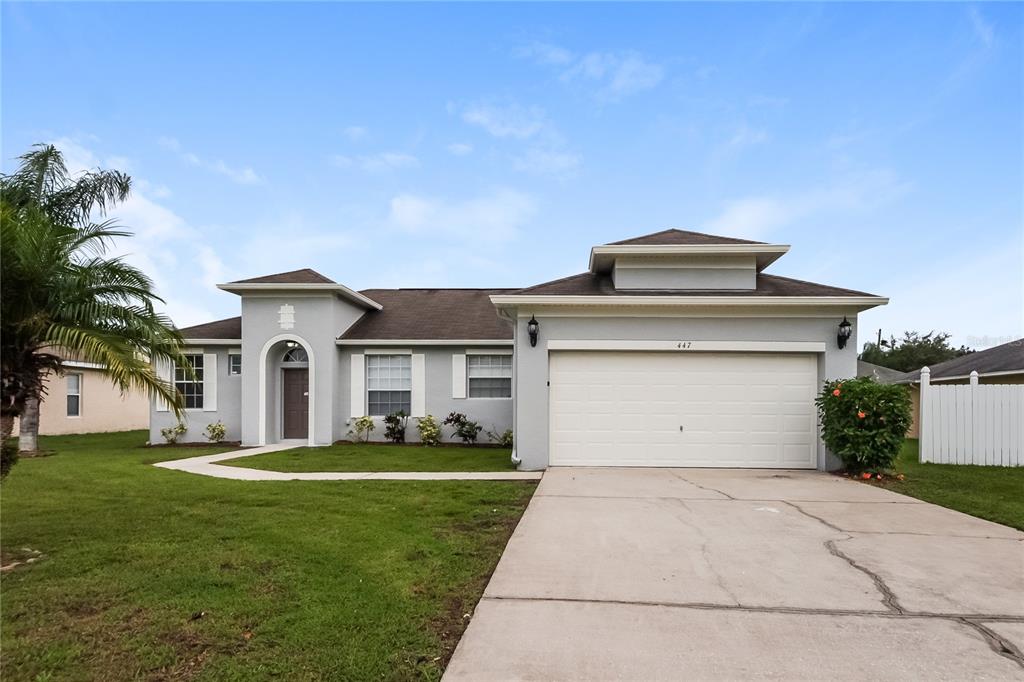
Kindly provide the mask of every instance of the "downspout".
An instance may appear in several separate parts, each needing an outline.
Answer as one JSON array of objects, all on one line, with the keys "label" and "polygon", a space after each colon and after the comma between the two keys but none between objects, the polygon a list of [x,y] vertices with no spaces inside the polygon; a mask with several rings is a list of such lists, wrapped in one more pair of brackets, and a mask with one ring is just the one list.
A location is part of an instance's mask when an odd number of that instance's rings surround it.
[{"label": "downspout", "polygon": [[499,310],[499,316],[511,321],[513,325],[513,371],[512,384],[513,406],[513,435],[514,433],[513,448],[510,457],[511,462],[518,468],[522,461],[518,455],[516,446],[518,442],[517,423],[517,406],[518,402],[517,393],[517,375],[518,363],[516,358],[516,354],[518,350],[518,316],[510,316],[506,310]]}]

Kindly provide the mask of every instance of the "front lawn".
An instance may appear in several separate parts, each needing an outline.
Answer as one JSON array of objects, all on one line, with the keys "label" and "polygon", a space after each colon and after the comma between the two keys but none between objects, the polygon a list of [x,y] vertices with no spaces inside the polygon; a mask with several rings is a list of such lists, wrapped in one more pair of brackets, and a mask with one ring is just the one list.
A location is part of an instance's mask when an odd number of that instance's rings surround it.
[{"label": "front lawn", "polygon": [[897,471],[905,474],[907,480],[901,481],[888,479],[875,483],[891,490],[982,518],[1024,530],[1024,467],[1004,467],[919,463],[918,440],[907,439],[895,465]]},{"label": "front lawn", "polygon": [[415,445],[400,445],[369,443],[341,443],[330,446],[313,448],[297,448],[223,461],[218,464],[256,469],[286,472],[320,472],[335,471],[368,472],[406,471],[429,472],[514,471],[515,467],[510,460],[510,450],[503,448],[448,446],[426,447]]},{"label": "front lawn", "polygon": [[0,488],[0,525],[4,563],[40,552],[40,558],[4,573],[0,673],[4,680],[49,680],[206,679],[211,680],[438,679],[511,532],[535,488],[532,482],[443,481],[249,482],[210,478],[147,466],[155,461],[213,453],[217,448],[144,448],[145,432],[42,438],[42,447],[56,452],[50,457],[21,460]]}]

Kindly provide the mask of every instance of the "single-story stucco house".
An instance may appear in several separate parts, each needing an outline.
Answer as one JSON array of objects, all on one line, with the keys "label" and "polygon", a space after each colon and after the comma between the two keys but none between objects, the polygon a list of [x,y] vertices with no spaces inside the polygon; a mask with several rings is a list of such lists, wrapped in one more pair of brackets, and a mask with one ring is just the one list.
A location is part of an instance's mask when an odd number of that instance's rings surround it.
[{"label": "single-story stucco house", "polygon": [[[587,272],[523,289],[372,289],[356,291],[307,269],[222,284],[220,288],[241,297],[241,316],[182,329],[197,376],[194,382],[172,367],[159,368],[184,393],[188,413],[186,441],[202,441],[205,425],[219,421],[226,425],[228,438],[251,446],[291,439],[322,446],[347,437],[353,419],[362,415],[379,418],[400,408],[414,417],[461,412],[491,431],[514,430],[514,459],[521,469],[536,470],[552,465],[831,468],[839,465],[820,441],[814,401],[823,380],[857,375],[857,313],[888,302],[880,296],[763,273],[790,247],[673,229],[592,248]],[[176,422],[164,404],[152,402],[150,440],[160,442],[160,429]]]},{"label": "single-story stucco house", "polygon": [[[1024,384],[1024,339],[1018,339],[985,350],[973,352],[929,367],[931,384],[969,384],[971,372],[978,372],[980,384]],[[913,421],[906,435],[912,438],[919,438],[920,392],[921,370],[916,370],[887,378],[883,383],[906,384],[912,401]]]}]

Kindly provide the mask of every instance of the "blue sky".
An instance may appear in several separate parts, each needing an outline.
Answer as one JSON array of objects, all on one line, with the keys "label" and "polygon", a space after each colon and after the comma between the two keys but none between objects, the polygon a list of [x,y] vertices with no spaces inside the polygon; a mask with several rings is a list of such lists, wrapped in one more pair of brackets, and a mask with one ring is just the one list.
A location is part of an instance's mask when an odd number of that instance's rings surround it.
[{"label": "blue sky", "polygon": [[948,330],[961,343],[982,346],[1024,334],[1024,35],[1024,6],[1017,4],[344,5],[340,4],[6,4],[2,6],[2,158],[5,172],[33,142],[57,142],[73,166],[123,168],[137,181],[134,196],[114,214],[137,235],[118,248],[153,276],[175,322],[185,325],[237,314],[238,299],[213,287],[219,282],[308,266],[354,288],[408,286],[525,286],[585,270],[590,246],[676,226],[794,246],[769,272],[888,295],[891,305],[862,315],[861,341],[877,330]]}]

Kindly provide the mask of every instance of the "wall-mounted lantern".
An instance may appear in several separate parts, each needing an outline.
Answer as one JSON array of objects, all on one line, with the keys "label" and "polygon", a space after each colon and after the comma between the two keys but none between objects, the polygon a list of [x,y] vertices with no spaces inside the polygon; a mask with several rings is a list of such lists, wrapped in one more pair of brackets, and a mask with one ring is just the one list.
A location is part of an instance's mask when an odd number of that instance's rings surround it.
[{"label": "wall-mounted lantern", "polygon": [[537,344],[539,333],[539,323],[533,315],[527,324],[527,329],[531,347],[535,347]]},{"label": "wall-mounted lantern", "polygon": [[846,345],[848,340],[852,334],[852,326],[845,316],[842,321],[838,326],[837,341],[838,348],[843,349]]}]

